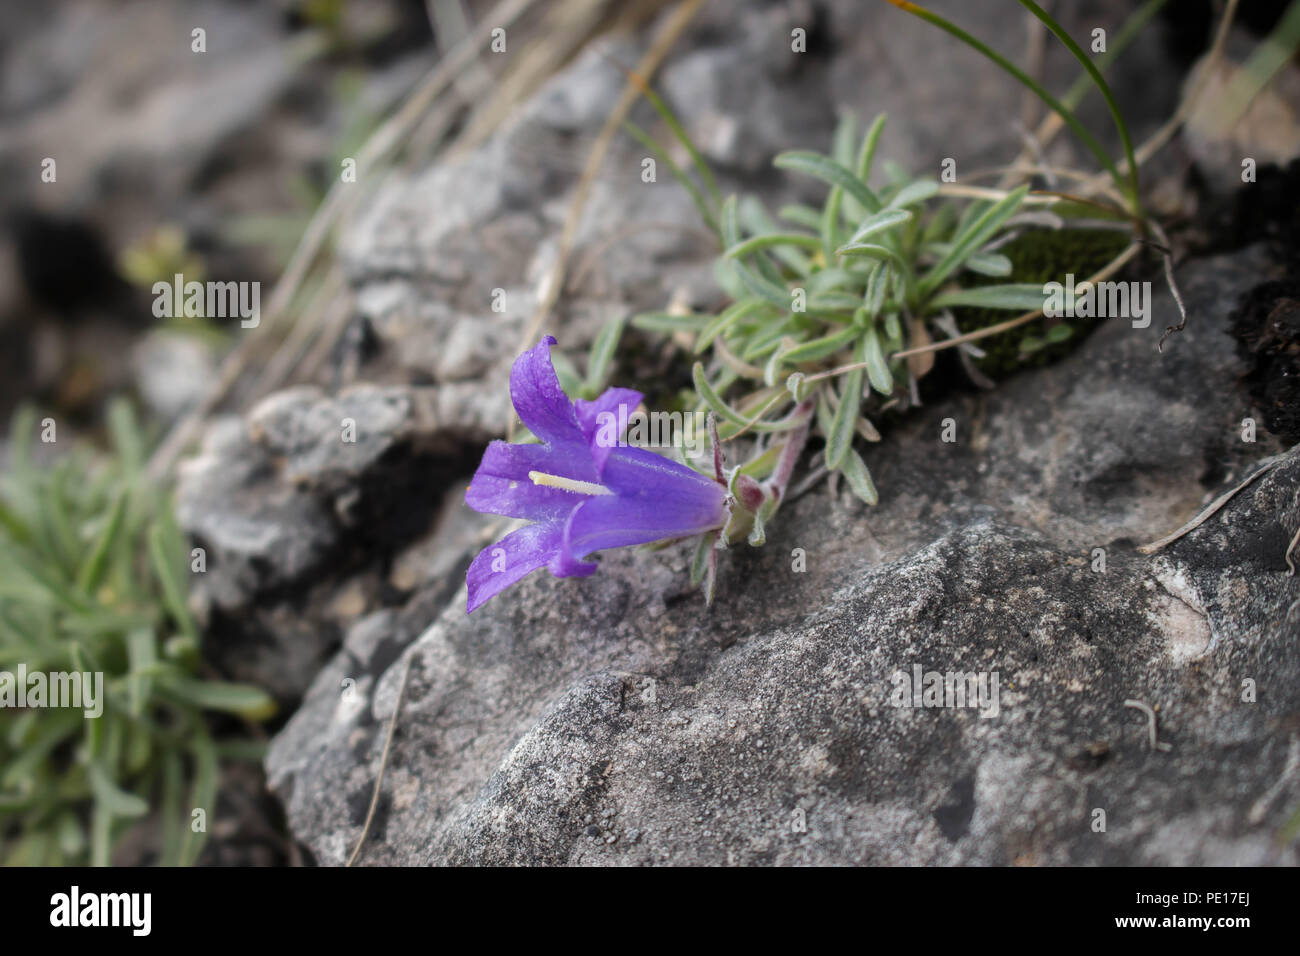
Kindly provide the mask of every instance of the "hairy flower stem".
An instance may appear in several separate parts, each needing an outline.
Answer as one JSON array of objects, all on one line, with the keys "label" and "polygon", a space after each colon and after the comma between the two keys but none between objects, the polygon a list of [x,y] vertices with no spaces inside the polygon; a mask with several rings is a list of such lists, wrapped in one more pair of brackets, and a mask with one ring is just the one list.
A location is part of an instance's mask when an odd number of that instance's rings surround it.
[{"label": "hairy flower stem", "polygon": [[711,449],[715,480],[721,483],[725,483],[723,468],[722,448],[719,436],[716,417],[713,412],[709,412],[706,419],[707,426]]},{"label": "hairy flower stem", "polygon": [[801,423],[790,432],[773,473],[765,483],[766,489],[777,506],[783,500],[795,467],[806,443],[815,404],[813,398],[809,397],[804,399],[795,409],[790,417],[802,419]]}]

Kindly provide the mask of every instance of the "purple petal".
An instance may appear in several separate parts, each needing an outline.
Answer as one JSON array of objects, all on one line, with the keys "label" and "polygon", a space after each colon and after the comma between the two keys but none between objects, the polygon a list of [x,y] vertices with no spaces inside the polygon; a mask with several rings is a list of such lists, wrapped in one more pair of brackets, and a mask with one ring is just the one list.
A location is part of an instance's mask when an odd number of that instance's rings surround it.
[{"label": "purple petal", "polygon": [[539,520],[562,520],[585,497],[562,489],[535,485],[528,475],[533,470],[594,482],[599,478],[595,465],[586,453],[576,456],[544,445],[530,444],[511,444],[498,440],[490,443],[465,495],[466,504],[478,512]]},{"label": "purple petal", "polygon": [[532,349],[522,354],[513,365],[510,379],[512,403],[525,426],[542,441],[556,447],[572,446],[581,443],[585,448],[586,440],[579,425],[573,403],[562,390],[550,359],[550,348],[557,340],[552,336],[546,336]]},{"label": "purple petal", "polygon": [[480,552],[471,563],[467,572],[468,600],[467,612],[471,613],[498,593],[560,555],[564,527],[556,522],[529,524],[517,530]]},{"label": "purple petal", "polygon": [[601,476],[601,484],[620,495],[646,494],[651,497],[686,499],[696,498],[711,505],[715,500],[720,503],[726,494],[724,487],[714,480],[681,463],[649,450],[633,446],[620,446],[609,458]]},{"label": "purple petal", "polygon": [[590,401],[579,399],[575,404],[578,421],[589,447],[597,474],[602,471],[612,449],[618,446],[623,439],[627,420],[644,399],[642,393],[631,389],[619,388],[610,388],[595,399]]},{"label": "purple petal", "polygon": [[[622,448],[610,457],[605,474],[607,485],[612,487],[611,474],[624,486],[617,495],[592,497],[581,503],[570,515],[565,530],[559,563],[577,562],[595,551],[693,535],[720,527],[726,520],[725,489],[716,482],[697,475],[689,469],[642,449]],[[633,487],[633,476],[641,481]],[[661,465],[648,459],[658,459]]]}]

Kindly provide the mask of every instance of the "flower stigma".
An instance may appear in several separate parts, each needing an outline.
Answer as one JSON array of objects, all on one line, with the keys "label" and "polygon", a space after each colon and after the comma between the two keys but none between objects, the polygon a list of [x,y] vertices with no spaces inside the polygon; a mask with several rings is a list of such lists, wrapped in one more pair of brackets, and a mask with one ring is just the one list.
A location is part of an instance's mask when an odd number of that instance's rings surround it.
[{"label": "flower stigma", "polygon": [[614,495],[611,490],[599,484],[558,476],[535,470],[531,470],[527,474],[535,485],[555,488],[578,494],[593,495]]}]

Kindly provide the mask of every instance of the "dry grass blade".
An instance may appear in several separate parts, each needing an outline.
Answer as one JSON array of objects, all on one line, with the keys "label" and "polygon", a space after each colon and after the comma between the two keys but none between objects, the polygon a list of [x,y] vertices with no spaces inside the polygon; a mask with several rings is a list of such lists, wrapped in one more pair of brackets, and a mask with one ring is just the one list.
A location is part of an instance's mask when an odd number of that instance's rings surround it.
[{"label": "dry grass blade", "polygon": [[393,739],[410,674],[412,658],[408,657],[400,679],[393,713],[389,722],[371,799],[361,833],[346,863],[347,868],[353,866],[359,855],[369,834],[382,790],[382,784],[390,754]]},{"label": "dry grass blade", "polygon": [[1169,535],[1154,542],[1138,547],[1137,552],[1144,554],[1151,554],[1184,536],[1202,524],[1215,514],[1237,494],[1273,467],[1280,458],[1276,456],[1265,460],[1257,470],[1237,485],[1216,499],[1191,520]]}]

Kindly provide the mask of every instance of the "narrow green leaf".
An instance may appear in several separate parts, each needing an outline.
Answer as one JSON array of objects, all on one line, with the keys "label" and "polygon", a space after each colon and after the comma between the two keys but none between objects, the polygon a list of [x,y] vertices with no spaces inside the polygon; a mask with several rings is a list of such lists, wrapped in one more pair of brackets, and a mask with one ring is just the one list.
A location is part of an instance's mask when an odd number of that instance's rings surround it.
[{"label": "narrow green leaf", "polygon": [[1013,284],[993,285],[961,289],[940,295],[931,300],[931,308],[938,308],[964,306],[968,307],[1027,311],[1042,308],[1047,298],[1042,285],[1017,283]]},{"label": "narrow green leaf", "polygon": [[965,262],[965,268],[982,275],[993,277],[1005,277],[1010,275],[1013,269],[1013,264],[1009,258],[999,253],[982,253],[978,252],[971,255]]},{"label": "narrow green leaf", "polygon": [[98,761],[90,763],[88,770],[97,805],[101,807],[112,817],[133,819],[145,816],[149,809],[148,803],[141,797],[118,786]]},{"label": "narrow green leaf", "polygon": [[90,554],[83,564],[78,574],[78,588],[84,593],[93,597],[102,580],[111,550],[122,528],[128,499],[126,491],[122,490],[117,494],[104,527]]},{"label": "narrow green leaf", "polygon": [[179,678],[171,683],[170,690],[178,698],[191,706],[206,710],[214,710],[238,715],[254,721],[264,720],[276,711],[275,702],[264,690],[250,685],[216,681]]},{"label": "narrow green leaf", "polygon": [[130,403],[126,399],[118,398],[109,403],[107,420],[113,448],[117,452],[127,478],[132,480],[144,467],[146,459],[145,441]]},{"label": "narrow green leaf", "polygon": [[[1120,136],[1128,167],[1129,185],[1129,197],[1136,207],[1139,198],[1138,165],[1134,155],[1130,134],[1121,110],[1103,76],[1088,54],[1084,52],[1065,29],[1033,0],[1020,0],[1021,4],[1045,25],[1061,41],[1089,75],[1101,94],[1111,115]],[[1068,109],[1062,104],[1057,104],[1062,109]],[[1112,172],[1118,175],[1112,166]]]},{"label": "narrow green leaf", "polygon": [[765,450],[762,454],[739,467],[742,473],[758,480],[765,478],[773,472],[779,461],[784,447],[782,444],[777,444]]},{"label": "narrow green leaf", "polygon": [[861,457],[854,449],[850,448],[840,467],[840,473],[844,475],[851,490],[858,498],[869,505],[874,506],[878,504],[878,494],[867,468]]},{"label": "narrow green leaf", "polygon": [[939,192],[939,183],[933,180],[925,179],[916,180],[901,188],[895,196],[891,198],[885,208],[890,209],[896,209],[918,204],[930,199]]},{"label": "narrow green leaf", "polygon": [[851,325],[838,331],[802,344],[784,353],[782,357],[783,361],[794,364],[817,361],[834,354],[854,342],[861,333],[859,329]]},{"label": "narrow green leaf", "polygon": [[861,273],[838,267],[832,267],[823,269],[809,276],[805,286],[810,298],[823,293],[846,288],[851,289],[858,287],[862,281]]},{"label": "narrow green leaf", "polygon": [[625,318],[621,316],[607,323],[597,336],[590,350],[586,382],[587,389],[593,393],[590,397],[594,397],[606,384],[614,355],[621,338],[625,323]]},{"label": "narrow green leaf", "polygon": [[735,245],[726,250],[724,254],[726,258],[739,258],[774,246],[787,245],[793,245],[816,250],[822,246],[818,237],[795,233],[770,233],[754,236]]},{"label": "narrow green leaf", "polygon": [[696,390],[700,397],[719,418],[730,423],[744,426],[748,421],[728,405],[718,394],[709,383],[705,374],[704,367],[701,362],[696,362],[693,367],[693,377]]},{"label": "narrow green leaf", "polygon": [[893,250],[882,245],[881,244],[865,243],[845,244],[836,251],[839,255],[844,256],[875,259],[892,261],[902,268],[905,264],[901,257]]},{"label": "narrow green leaf", "polygon": [[889,230],[911,219],[913,215],[910,211],[902,209],[885,209],[870,216],[862,222],[845,245],[838,250],[842,255],[846,249],[863,244],[866,239]]},{"label": "narrow green leaf", "polygon": [[715,233],[719,232],[718,223],[707,199],[696,184],[665,150],[660,147],[648,133],[630,121],[625,121],[624,126],[628,133],[654,154],[656,161],[665,165],[675,180],[687,191],[706,225]]},{"label": "narrow green leaf", "polygon": [[[851,312],[861,304],[861,295],[845,292],[830,292],[810,297],[807,303],[808,313],[814,315],[822,313]],[[844,322],[844,316],[827,316],[835,321]]]},{"label": "narrow green leaf", "polygon": [[729,306],[706,326],[700,333],[694,347],[694,353],[699,354],[707,349],[718,335],[725,335],[734,325],[753,312],[765,306],[765,302],[758,299],[744,299]]},{"label": "narrow green leaf", "polygon": [[158,579],[162,594],[163,602],[178,627],[187,635],[197,639],[198,631],[186,603],[187,590],[182,581],[176,567],[172,562],[165,545],[165,531],[160,523],[155,523],[148,531],[148,547],[155,575]]},{"label": "narrow green leaf", "polygon": [[167,750],[162,755],[162,798],[160,810],[160,818],[162,850],[161,861],[164,866],[181,866],[182,831],[189,828],[190,821],[183,813],[181,802],[181,793],[183,782],[183,769],[179,753],[173,750]]},{"label": "narrow green leaf", "polygon": [[752,294],[768,302],[784,312],[790,311],[792,303],[790,290],[779,286],[756,273],[737,261],[732,263],[745,288]]},{"label": "narrow green leaf", "polygon": [[152,680],[145,672],[157,664],[157,650],[156,635],[153,627],[141,627],[133,630],[127,635],[128,660],[131,673],[128,679],[129,696],[131,713],[137,716],[143,714],[145,706],[151,694]]},{"label": "narrow green leaf", "polygon": [[700,536],[694,553],[690,570],[690,583],[692,588],[698,587],[702,582],[708,567],[710,552],[714,549],[714,533],[707,533]]},{"label": "narrow green leaf", "polygon": [[[812,235],[804,234],[793,243],[776,243],[765,250],[786,268],[799,276],[808,276],[814,268],[812,260],[798,246],[803,245],[815,250],[821,247],[814,228]],[[790,235],[788,231],[782,229],[769,217],[763,204],[753,197],[748,197],[740,204],[739,213],[742,224],[754,237],[777,234]],[[781,280],[779,269],[774,278]]]},{"label": "narrow green leaf", "polygon": [[887,114],[882,112],[876,116],[864,137],[857,161],[856,172],[858,179],[865,183],[869,183],[877,144],[887,119]]},{"label": "narrow green leaf", "polygon": [[780,376],[784,361],[785,350],[781,348],[774,350],[764,367],[762,379],[764,383],[769,387],[774,386]]},{"label": "narrow green leaf", "polygon": [[[833,470],[839,468],[850,448],[856,429],[863,389],[863,370],[860,366],[844,375],[839,404],[835,411],[826,439],[825,458],[827,467]],[[861,362],[861,344],[857,352]]]},{"label": "narrow green leaf", "polygon": [[796,204],[783,206],[778,212],[779,218],[796,225],[818,232],[822,227],[822,213],[807,205]]},{"label": "narrow green leaf", "polygon": [[880,314],[884,304],[890,277],[890,267],[888,263],[882,260],[877,262],[873,267],[869,275],[863,301],[868,317],[873,318]]},{"label": "narrow green leaf", "polygon": [[838,186],[861,203],[871,213],[878,212],[882,205],[870,188],[849,170],[825,156],[810,151],[790,151],[779,154],[774,161],[776,167],[810,175],[834,186]]},{"label": "narrow green leaf", "polygon": [[[207,732],[200,728],[194,737],[191,747],[194,759],[194,781],[191,793],[191,810],[203,809],[210,827],[215,817],[218,780],[218,761],[215,749]],[[191,865],[196,862],[206,840],[206,830],[197,834],[187,819],[180,853],[183,865]]]},{"label": "narrow green leaf", "polygon": [[[1109,31],[1105,52],[1096,58],[1098,69],[1103,70],[1138,37],[1142,34],[1147,25],[1159,12],[1168,0],[1148,0],[1139,9],[1130,14],[1119,31]],[[1084,70],[1061,98],[1061,102],[1072,109],[1077,108],[1088,92],[1096,88],[1088,72]]]},{"label": "narrow green leaf", "polygon": [[642,86],[642,92],[655,110],[686,150],[706,187],[715,202],[719,201],[720,196],[717,184],[711,169],[676,116],[663,100],[648,86]]},{"label": "narrow green leaf", "polygon": [[91,850],[92,865],[98,867],[109,867],[111,854],[112,815],[107,806],[97,800],[92,809],[91,820]]},{"label": "narrow green leaf", "polygon": [[977,218],[954,241],[951,250],[919,280],[921,295],[928,295],[994,234],[1012,216],[1023,200],[1028,191],[1028,186],[1021,186],[996,203]]},{"label": "narrow green leaf", "polygon": [[1066,341],[1072,337],[1073,333],[1073,329],[1067,324],[1061,323],[1048,328],[1045,334],[1046,341],[1051,344],[1059,344]]},{"label": "narrow green leaf", "polygon": [[831,158],[845,167],[851,167],[854,161],[857,122],[855,114],[850,111],[844,111],[836,125],[832,138]]},{"label": "narrow green leaf", "polygon": [[867,330],[863,338],[863,349],[861,361],[867,362],[866,368],[872,387],[881,394],[887,396],[893,393],[893,378],[877,330],[873,328]]},{"label": "narrow green leaf", "polygon": [[728,248],[735,245],[741,241],[741,237],[738,216],[738,198],[734,195],[730,195],[724,202],[721,208],[719,220],[723,247]]},{"label": "narrow green leaf", "polygon": [[952,234],[958,217],[956,204],[951,202],[945,202],[938,205],[937,210],[926,222],[918,243],[918,247],[924,247],[939,241]]}]

